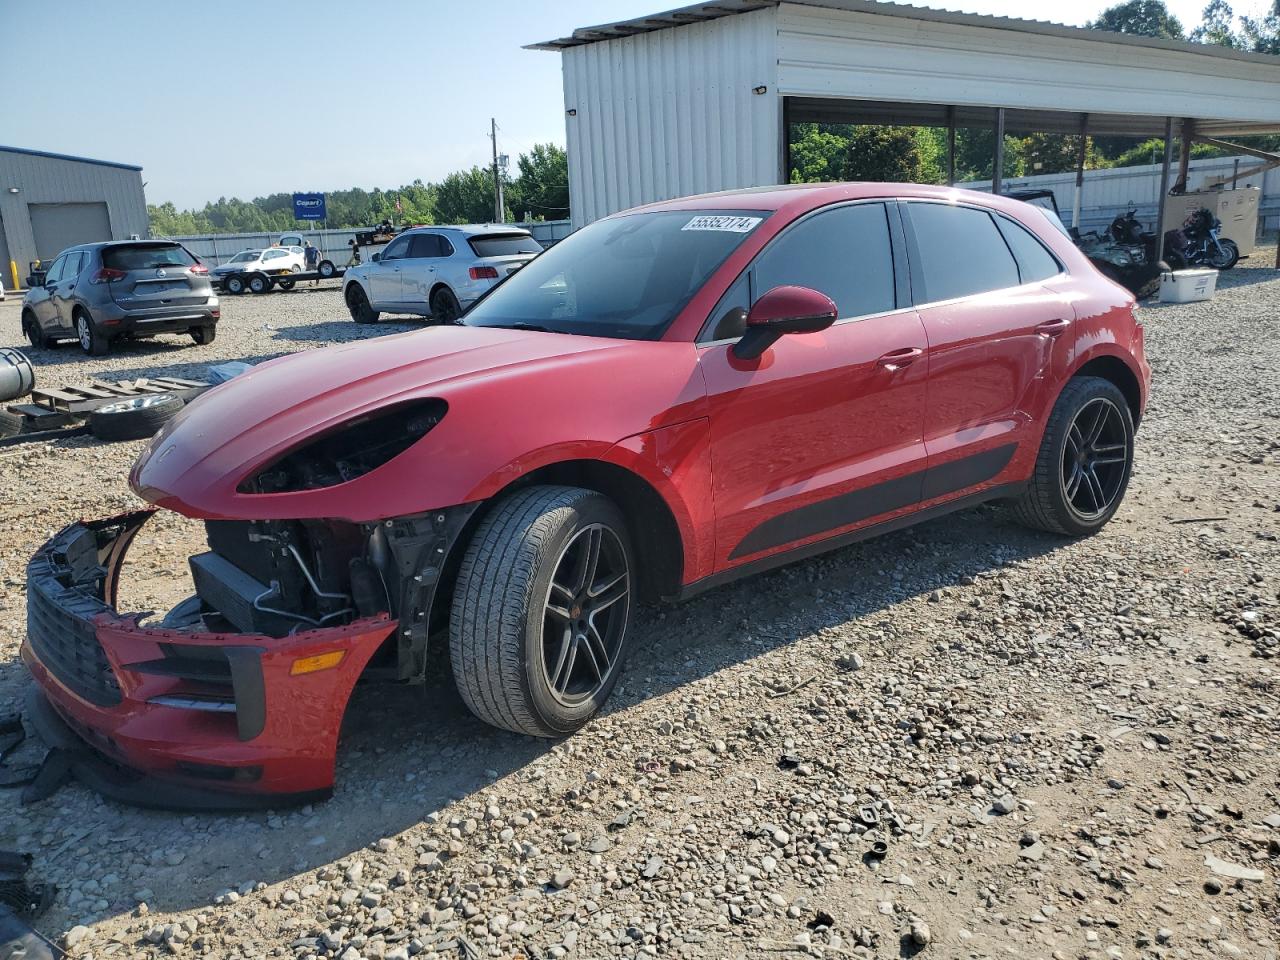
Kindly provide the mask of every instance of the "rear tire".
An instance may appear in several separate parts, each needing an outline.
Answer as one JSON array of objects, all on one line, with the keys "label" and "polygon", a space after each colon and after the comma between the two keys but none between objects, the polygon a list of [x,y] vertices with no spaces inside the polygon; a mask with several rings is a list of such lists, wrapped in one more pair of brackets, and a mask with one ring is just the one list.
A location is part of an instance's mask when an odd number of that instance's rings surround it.
[{"label": "rear tire", "polygon": [[614,502],[594,491],[568,486],[532,486],[506,496],[484,517],[467,546],[455,585],[449,626],[452,671],[462,699],[477,717],[495,726],[531,736],[559,737],[576,731],[602,707],[616,683],[624,662],[634,583],[634,566],[625,520]]},{"label": "rear tire", "polygon": [[326,259],[321,261],[318,267],[318,272],[321,278],[326,279],[332,278],[335,275],[336,269],[334,265],[331,261]]},{"label": "rear tire", "polygon": [[249,276],[247,282],[248,289],[255,294],[264,294],[270,291],[272,287],[272,280],[264,274],[260,273],[254,273]]},{"label": "rear tire", "polygon": [[296,283],[295,279],[280,279],[276,281],[276,285],[283,291],[289,291],[293,289]]},{"label": "rear tire", "polygon": [[344,297],[352,319],[359,324],[369,324],[376,323],[379,318],[379,313],[373,309],[365,292],[358,282],[353,282],[347,287]]},{"label": "rear tire", "polygon": [[455,324],[462,313],[459,302],[451,290],[442,287],[432,294],[430,301],[431,315],[438,322],[442,324]]},{"label": "rear tire", "polygon": [[203,326],[191,328],[188,332],[196,345],[205,345],[213,342],[216,337],[216,325],[211,324]]},{"label": "rear tire", "polygon": [[1024,526],[1078,538],[1095,533],[1111,519],[1122,501],[1132,472],[1135,430],[1129,405],[1123,393],[1112,382],[1096,377],[1078,377],[1069,381],[1054,406],[1047,423],[1030,484],[1014,505],[1015,516]]},{"label": "rear tire", "polygon": [[109,339],[97,329],[90,315],[82,308],[75,313],[76,332],[81,347],[85,353],[94,356],[103,356],[107,354],[109,347]]},{"label": "rear tire", "polygon": [[182,409],[184,402],[180,397],[168,394],[154,394],[103,405],[89,414],[89,427],[94,436],[106,441],[123,441],[149,438]]},{"label": "rear tire", "polygon": [[239,295],[245,293],[245,282],[242,275],[234,274],[227,277],[222,283],[223,288],[229,293],[235,295]]}]

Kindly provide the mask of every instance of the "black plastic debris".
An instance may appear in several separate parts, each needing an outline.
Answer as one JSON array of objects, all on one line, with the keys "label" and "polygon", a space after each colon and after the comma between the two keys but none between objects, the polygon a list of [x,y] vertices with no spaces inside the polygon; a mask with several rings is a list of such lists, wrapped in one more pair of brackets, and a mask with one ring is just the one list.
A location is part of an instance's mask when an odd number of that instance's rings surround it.
[{"label": "black plastic debris", "polygon": [[0,960],[53,960],[64,957],[65,953],[31,926],[30,921],[44,912],[52,902],[55,889],[50,885],[30,882],[27,875],[32,863],[31,855],[10,851],[0,851]]},{"label": "black plastic debris", "polygon": [[779,757],[777,764],[778,768],[784,770],[792,770],[798,768],[802,762],[802,758],[794,754],[784,754]]},{"label": "black plastic debris", "polygon": [[807,922],[806,926],[810,929],[815,930],[824,928],[831,929],[835,926],[835,918],[827,912],[822,910],[818,910],[813,918]]}]

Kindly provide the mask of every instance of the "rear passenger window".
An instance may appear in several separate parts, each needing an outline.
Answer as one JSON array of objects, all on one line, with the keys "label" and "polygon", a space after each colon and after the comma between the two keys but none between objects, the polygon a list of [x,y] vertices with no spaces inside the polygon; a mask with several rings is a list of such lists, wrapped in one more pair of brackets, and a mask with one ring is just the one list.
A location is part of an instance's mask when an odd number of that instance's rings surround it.
[{"label": "rear passenger window", "polygon": [[774,287],[784,285],[806,286],[824,293],[836,303],[840,319],[892,311],[896,306],[892,251],[886,209],[882,203],[847,205],[821,212],[789,228],[759,257],[754,268],[753,294],[756,299]]},{"label": "rear passenger window", "polygon": [[1061,273],[1061,268],[1057,260],[1044,246],[1041,242],[1022,226],[1004,217],[998,216],[994,219],[1018,262],[1022,283],[1030,283],[1046,279]]},{"label": "rear passenger window", "polygon": [[408,257],[413,259],[438,258],[449,255],[452,249],[445,249],[448,245],[444,238],[438,235],[424,234],[413,235]]},{"label": "rear passenger window", "polygon": [[973,208],[933,203],[912,202],[907,204],[924,281],[924,297],[916,295],[917,302],[936,302],[1019,285],[1020,279],[1017,265],[1010,250],[989,214]]}]

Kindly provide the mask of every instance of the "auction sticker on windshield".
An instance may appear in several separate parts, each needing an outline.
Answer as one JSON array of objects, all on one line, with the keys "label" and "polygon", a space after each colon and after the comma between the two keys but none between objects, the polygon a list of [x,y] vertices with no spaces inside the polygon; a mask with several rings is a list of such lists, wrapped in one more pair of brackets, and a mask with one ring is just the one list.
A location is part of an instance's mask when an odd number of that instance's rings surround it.
[{"label": "auction sticker on windshield", "polygon": [[740,233],[748,233],[761,222],[762,217],[701,215],[693,218],[680,229],[684,231],[716,231]]}]

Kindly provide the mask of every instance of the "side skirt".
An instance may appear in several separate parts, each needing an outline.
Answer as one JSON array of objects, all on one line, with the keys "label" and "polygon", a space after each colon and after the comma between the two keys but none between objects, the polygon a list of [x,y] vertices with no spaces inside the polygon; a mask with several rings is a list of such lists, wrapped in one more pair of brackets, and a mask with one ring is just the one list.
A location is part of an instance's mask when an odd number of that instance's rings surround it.
[{"label": "side skirt", "polygon": [[824,539],[722,571],[684,586],[674,599],[682,601],[733,581],[793,563],[858,542],[903,529],[990,501],[1013,497],[1021,494],[1027,485],[1024,481],[997,486],[906,515]]}]

